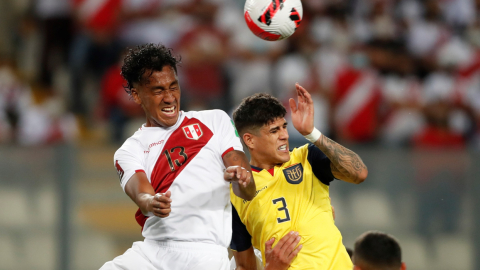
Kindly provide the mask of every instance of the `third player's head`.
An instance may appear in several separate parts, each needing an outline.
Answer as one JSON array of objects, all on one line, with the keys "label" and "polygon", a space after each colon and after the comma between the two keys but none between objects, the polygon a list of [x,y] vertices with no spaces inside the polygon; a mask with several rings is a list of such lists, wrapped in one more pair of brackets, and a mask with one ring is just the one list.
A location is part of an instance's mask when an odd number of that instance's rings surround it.
[{"label": "third player's head", "polygon": [[354,247],[353,256],[354,270],[406,270],[406,265],[402,262],[401,253],[401,248],[395,238],[387,234],[379,232],[372,231],[362,234],[356,241]]},{"label": "third player's head", "polygon": [[286,109],[276,98],[268,94],[261,93],[245,98],[233,113],[233,118],[237,129],[244,143],[249,150],[253,161],[262,165],[272,166],[286,162],[290,160],[288,140],[287,123],[284,117],[286,114]]},{"label": "third player's head", "polygon": [[177,121],[179,115],[180,99],[180,87],[177,75],[177,64],[181,61],[173,55],[171,50],[162,45],[146,44],[129,50],[125,58],[122,68],[122,75],[127,82],[126,90],[137,104],[141,105],[145,112],[147,120],[146,126],[154,126],[169,127],[174,125]]}]

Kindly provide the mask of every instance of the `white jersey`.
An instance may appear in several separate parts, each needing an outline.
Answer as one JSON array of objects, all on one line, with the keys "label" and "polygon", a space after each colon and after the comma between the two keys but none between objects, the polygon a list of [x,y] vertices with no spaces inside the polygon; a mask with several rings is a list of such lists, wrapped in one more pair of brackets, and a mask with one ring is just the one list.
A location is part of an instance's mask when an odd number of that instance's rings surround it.
[{"label": "white jersey", "polygon": [[231,150],[244,151],[232,121],[226,113],[220,110],[210,110],[197,112],[180,112],[178,121],[175,125],[167,128],[143,126],[118,149],[114,156],[114,163],[120,178],[122,189],[136,172],[144,171],[157,194],[171,191],[171,214],[165,218],[161,218],[151,215],[147,217],[138,210],[136,216],[137,221],[143,228],[142,235],[149,240],[199,242],[220,245],[227,248],[230,243],[232,230],[231,219],[230,189],[229,183],[223,179],[223,172],[225,168],[222,157]]}]

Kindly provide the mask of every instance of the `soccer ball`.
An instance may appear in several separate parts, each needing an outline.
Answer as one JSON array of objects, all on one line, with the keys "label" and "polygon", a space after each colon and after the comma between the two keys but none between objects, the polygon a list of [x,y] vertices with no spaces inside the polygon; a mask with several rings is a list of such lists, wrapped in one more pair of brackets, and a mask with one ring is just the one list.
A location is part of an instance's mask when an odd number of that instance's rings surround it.
[{"label": "soccer ball", "polygon": [[265,40],[271,41],[282,40],[292,35],[300,24],[303,16],[303,10],[301,0],[246,0],[244,11],[245,20],[250,30],[257,36]]}]

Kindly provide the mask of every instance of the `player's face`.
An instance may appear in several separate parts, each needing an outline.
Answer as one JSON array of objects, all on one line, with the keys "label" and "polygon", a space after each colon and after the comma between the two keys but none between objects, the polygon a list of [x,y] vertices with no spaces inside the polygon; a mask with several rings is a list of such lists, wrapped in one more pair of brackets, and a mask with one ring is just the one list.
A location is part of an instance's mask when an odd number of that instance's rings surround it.
[{"label": "player's face", "polygon": [[[132,90],[132,95],[136,103],[141,105],[146,114],[147,121],[146,126],[154,126],[169,127],[174,125],[177,121],[179,115],[180,97],[180,88],[177,76],[173,67],[167,65],[160,71],[155,71],[148,77],[143,78],[143,81],[137,85]],[[144,75],[149,75],[151,71],[147,70]]]},{"label": "player's face", "polygon": [[290,160],[289,148],[288,139],[289,137],[287,129],[287,121],[283,118],[277,118],[275,121],[268,125],[263,126],[259,131],[259,136],[255,136],[255,151],[251,154],[256,156],[256,160],[264,164],[273,165],[280,164],[286,162]]}]

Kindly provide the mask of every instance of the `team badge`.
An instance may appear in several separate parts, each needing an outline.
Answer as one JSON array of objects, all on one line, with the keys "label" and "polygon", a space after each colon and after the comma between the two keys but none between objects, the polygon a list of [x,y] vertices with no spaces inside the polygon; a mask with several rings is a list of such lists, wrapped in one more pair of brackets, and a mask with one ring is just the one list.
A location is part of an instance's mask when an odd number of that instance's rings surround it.
[{"label": "team badge", "polygon": [[300,163],[293,165],[284,169],[283,172],[286,179],[288,183],[293,184],[298,184],[302,182],[303,180],[303,167],[301,163]]},{"label": "team badge", "polygon": [[199,124],[198,123],[182,127],[183,130],[185,135],[188,139],[197,140],[203,135],[203,133]]}]

